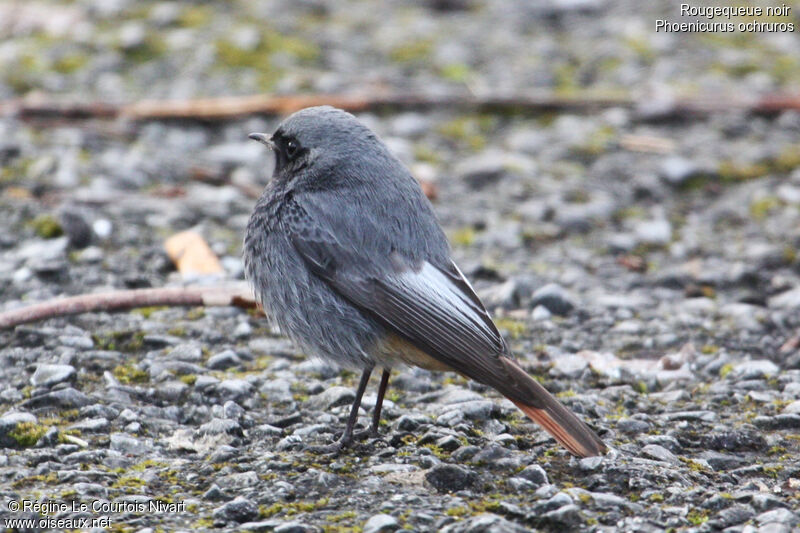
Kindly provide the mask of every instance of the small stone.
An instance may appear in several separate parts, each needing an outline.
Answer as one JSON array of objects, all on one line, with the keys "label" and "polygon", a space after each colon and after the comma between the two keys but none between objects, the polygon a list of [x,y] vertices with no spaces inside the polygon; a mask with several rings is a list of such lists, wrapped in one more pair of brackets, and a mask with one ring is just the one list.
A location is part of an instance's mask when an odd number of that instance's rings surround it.
[{"label": "small stone", "polygon": [[700,168],[693,162],[684,158],[676,156],[672,156],[664,159],[661,165],[659,174],[669,184],[675,186],[681,185],[691,178],[695,176],[700,172]]},{"label": "small stone", "polygon": [[210,488],[203,494],[202,499],[209,501],[219,501],[225,498],[225,496],[223,492],[218,485],[212,484]]},{"label": "small stone", "polygon": [[202,351],[200,346],[193,344],[184,343],[174,347],[174,348],[167,353],[166,358],[170,360],[177,360],[189,362],[197,362],[202,360]]},{"label": "small stone", "polygon": [[[580,377],[589,365],[588,361],[584,358],[575,354],[566,354],[553,358],[553,365],[550,370],[550,374],[557,377],[562,376],[569,378],[576,378]],[[537,309],[544,307],[542,306],[537,306]]]},{"label": "small stone", "polygon": [[493,286],[478,293],[487,309],[501,308],[507,310],[519,308],[522,296],[527,288],[524,282],[516,278],[512,278],[501,284]]},{"label": "small stone", "polygon": [[241,360],[237,354],[232,350],[228,349],[221,352],[210,357],[205,365],[210,369],[215,370],[225,370],[240,364]]},{"label": "small stone", "polygon": [[732,431],[707,433],[701,435],[701,446],[706,449],[713,450],[723,450],[735,452],[748,451],[764,451],[767,447],[767,443],[764,437],[760,434],[754,431],[740,430],[730,430]]},{"label": "small stone", "polygon": [[575,504],[570,504],[544,514],[539,520],[539,524],[544,527],[550,529],[563,529],[569,531],[578,531],[583,523],[583,519],[580,513],[580,509]]},{"label": "small stone", "polygon": [[518,476],[513,476],[515,477],[508,478],[507,482],[509,486],[512,490],[516,492],[525,491],[532,491],[536,489],[537,485],[526,479]]},{"label": "small stone", "polygon": [[[217,478],[216,482],[221,488],[228,489],[239,490],[244,488],[256,486],[260,482],[258,475],[253,471],[248,471],[246,472],[236,473]],[[215,456],[215,463],[224,461],[220,461]]]},{"label": "small stone", "polygon": [[665,219],[655,219],[653,220],[639,222],[634,229],[635,235],[639,243],[661,246],[668,245],[672,238],[672,227],[669,221]]},{"label": "small stone", "polygon": [[772,309],[783,309],[788,310],[800,308],[800,287],[796,287],[771,297],[768,300],[768,307]]},{"label": "small stone", "polygon": [[68,238],[70,246],[77,249],[81,249],[87,247],[91,242],[93,235],[92,228],[86,220],[81,212],[74,208],[68,208],[60,211],[58,216],[61,226]]},{"label": "small stone", "polygon": [[797,525],[798,521],[798,516],[791,511],[785,508],[779,508],[759,514],[756,518],[756,522],[760,525],[770,523],[779,523],[791,526]]},{"label": "small stone", "polygon": [[778,366],[770,360],[761,359],[747,361],[734,365],[732,370],[729,374],[729,376],[738,380],[743,380],[758,379],[771,376],[776,374],[781,370]]},{"label": "small stone", "polygon": [[107,433],[110,429],[110,423],[108,419],[103,417],[93,418],[79,421],[69,425],[67,429],[80,431],[82,433]]},{"label": "small stone", "polygon": [[800,414],[780,414],[773,416],[758,416],[753,419],[752,423],[759,428],[771,430],[796,429],[800,429]]},{"label": "small stone", "polygon": [[110,440],[109,449],[128,455],[144,455],[152,452],[153,446],[149,440],[140,439],[123,433],[111,433]]},{"label": "small stone", "polygon": [[400,528],[400,524],[396,518],[387,514],[378,514],[369,518],[363,527],[363,533],[379,533],[392,532]]},{"label": "small stone", "polygon": [[730,470],[741,466],[745,463],[744,459],[738,456],[723,453],[711,450],[707,450],[699,454],[698,457],[704,460],[716,471],[721,471]]},{"label": "small stone", "polygon": [[529,465],[516,475],[528,480],[538,487],[549,483],[546,472],[540,465]]},{"label": "small stone", "polygon": [[484,513],[468,519],[450,524],[443,528],[439,529],[439,533],[529,533],[530,529],[509,521],[495,514]]},{"label": "small stone", "polygon": [[69,387],[67,388],[59,389],[48,393],[35,396],[24,402],[23,405],[30,408],[51,407],[69,409],[82,407],[93,403],[89,397],[73,388]]},{"label": "small stone", "polygon": [[603,456],[596,456],[592,457],[587,457],[579,460],[579,466],[582,470],[587,472],[595,470],[601,466],[603,462]]},{"label": "small stone", "polygon": [[654,444],[650,444],[643,447],[641,451],[642,455],[648,457],[658,460],[674,464],[678,464],[679,461],[677,456],[662,446]]},{"label": "small stone", "polygon": [[175,403],[179,401],[184,394],[188,391],[189,387],[186,383],[176,380],[172,380],[160,384],[156,389],[156,396],[161,399],[171,403]]},{"label": "small stone", "polygon": [[201,434],[208,435],[216,435],[225,434],[239,437],[243,436],[243,431],[241,425],[235,420],[224,418],[213,418],[212,420],[200,426],[199,431]]},{"label": "small stone", "polygon": [[243,398],[251,394],[253,387],[249,382],[242,379],[228,379],[219,383],[216,387],[217,393],[223,398],[233,400]]},{"label": "small stone", "polygon": [[257,533],[267,533],[276,531],[278,527],[281,527],[284,522],[279,519],[271,519],[255,522],[246,522],[241,524],[239,529],[242,531]]},{"label": "small stone", "polygon": [[549,319],[552,317],[552,313],[545,306],[541,305],[537,305],[533,310],[531,314],[532,320],[537,321],[541,321]]},{"label": "small stone", "polygon": [[352,404],[355,398],[355,394],[351,388],[339,386],[334,386],[329,388],[321,393],[311,397],[307,403],[310,408],[318,410],[328,410],[333,407]]},{"label": "small stone", "polygon": [[566,316],[574,309],[575,305],[571,297],[563,287],[555,283],[550,283],[541,287],[534,292],[532,297],[531,306],[534,308],[541,305],[548,309],[552,313],[557,315]]},{"label": "small stone", "polygon": [[636,419],[628,418],[620,419],[617,423],[617,429],[625,433],[635,434],[640,433],[647,432],[650,428],[650,424],[644,421]]},{"label": "small stone", "polygon": [[318,531],[318,529],[309,525],[304,524],[298,521],[290,521],[282,524],[274,528],[274,533],[312,533]]},{"label": "small stone", "polygon": [[257,505],[251,501],[245,498],[240,496],[216,509],[212,513],[213,518],[225,522],[233,521],[238,523],[247,522],[257,518],[259,513]]},{"label": "small stone", "polygon": [[440,464],[431,468],[425,475],[425,479],[440,492],[456,492],[469,486],[475,481],[476,475],[471,471],[463,467],[451,464]]},{"label": "small stone", "polygon": [[76,375],[76,371],[74,367],[70,365],[56,364],[39,364],[31,378],[31,384],[36,387],[44,387],[48,388],[59,383],[70,380]]}]

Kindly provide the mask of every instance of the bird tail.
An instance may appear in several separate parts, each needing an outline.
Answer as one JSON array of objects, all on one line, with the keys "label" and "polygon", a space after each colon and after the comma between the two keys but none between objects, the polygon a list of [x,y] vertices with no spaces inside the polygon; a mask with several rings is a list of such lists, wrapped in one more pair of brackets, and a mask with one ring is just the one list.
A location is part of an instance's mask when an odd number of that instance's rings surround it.
[{"label": "bird tail", "polygon": [[[573,454],[580,457],[587,457],[601,455],[606,452],[607,447],[594,431],[562,404],[543,387],[523,370],[512,360],[505,357],[500,357],[511,375],[511,382],[516,385],[506,392],[503,387],[494,386],[530,418],[544,428],[552,437]],[[527,397],[522,399],[519,394],[520,388],[525,388]]]}]

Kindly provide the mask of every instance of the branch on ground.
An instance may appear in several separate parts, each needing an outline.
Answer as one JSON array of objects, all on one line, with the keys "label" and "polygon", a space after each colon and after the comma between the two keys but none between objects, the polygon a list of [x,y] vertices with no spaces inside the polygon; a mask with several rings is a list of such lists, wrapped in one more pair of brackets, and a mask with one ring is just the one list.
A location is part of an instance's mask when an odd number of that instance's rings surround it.
[{"label": "branch on ground", "polygon": [[671,98],[637,98],[626,92],[608,93],[585,91],[566,95],[549,92],[502,96],[475,96],[466,94],[428,95],[413,93],[339,94],[316,94],[281,96],[261,94],[257,95],[181,100],[147,100],[125,104],[67,101],[39,94],[34,97],[13,99],[0,102],[0,115],[13,115],[23,119],[48,118],[73,119],[128,119],[136,121],[177,119],[182,120],[228,120],[254,115],[285,115],[306,107],[320,105],[331,105],[353,112],[383,109],[440,108],[444,107],[505,113],[527,113],[551,111],[587,112],[612,107],[633,108],[642,118],[657,119],[702,115],[715,112],[735,110],[763,114],[772,114],[787,110],[800,110],[800,94],[781,94]]},{"label": "branch on ground", "polygon": [[242,285],[232,286],[142,289],[113,291],[94,294],[86,294],[63,298],[59,298],[0,313],[0,329],[10,328],[22,324],[58,317],[91,312],[106,312],[127,310],[141,307],[162,306],[232,306],[244,308],[253,308],[257,306],[251,291]]}]

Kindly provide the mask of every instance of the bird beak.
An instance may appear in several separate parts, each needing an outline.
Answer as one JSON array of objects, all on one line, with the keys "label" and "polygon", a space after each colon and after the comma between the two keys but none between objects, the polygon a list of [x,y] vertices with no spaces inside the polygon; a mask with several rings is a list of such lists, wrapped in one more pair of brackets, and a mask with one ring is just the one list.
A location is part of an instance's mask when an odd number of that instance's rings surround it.
[{"label": "bird beak", "polygon": [[251,133],[247,136],[251,139],[261,143],[273,150],[275,149],[275,145],[268,135],[264,133]]}]

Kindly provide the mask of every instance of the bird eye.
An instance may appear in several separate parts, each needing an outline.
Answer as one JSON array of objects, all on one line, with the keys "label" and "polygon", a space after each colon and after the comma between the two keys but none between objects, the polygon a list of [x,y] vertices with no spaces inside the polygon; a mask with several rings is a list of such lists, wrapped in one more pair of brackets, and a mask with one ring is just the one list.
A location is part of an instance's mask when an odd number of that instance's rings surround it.
[{"label": "bird eye", "polygon": [[293,158],[296,154],[299,148],[299,146],[297,142],[293,140],[289,140],[286,144],[286,153],[289,159]]}]

